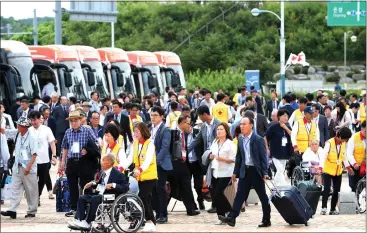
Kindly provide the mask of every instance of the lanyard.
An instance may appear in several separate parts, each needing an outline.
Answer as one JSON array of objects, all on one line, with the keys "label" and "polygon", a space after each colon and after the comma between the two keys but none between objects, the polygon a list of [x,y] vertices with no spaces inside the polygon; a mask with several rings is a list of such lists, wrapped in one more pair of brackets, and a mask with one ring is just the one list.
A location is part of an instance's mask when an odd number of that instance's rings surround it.
[{"label": "lanyard", "polygon": [[23,140],[24,137],[25,136],[21,137],[21,148],[23,148],[23,146],[27,140],[29,135],[29,132],[27,132],[27,135],[25,139]]},{"label": "lanyard", "polygon": [[218,157],[220,157],[220,151],[223,146],[227,140],[227,139],[222,143],[224,144],[219,145],[219,139],[217,145],[218,143]]},{"label": "lanyard", "polygon": [[[341,146],[340,144],[339,150],[338,150],[336,142],[335,141],[335,145],[337,153],[337,159],[339,160],[341,150]],[[335,140],[335,139],[334,138],[334,140]]]}]

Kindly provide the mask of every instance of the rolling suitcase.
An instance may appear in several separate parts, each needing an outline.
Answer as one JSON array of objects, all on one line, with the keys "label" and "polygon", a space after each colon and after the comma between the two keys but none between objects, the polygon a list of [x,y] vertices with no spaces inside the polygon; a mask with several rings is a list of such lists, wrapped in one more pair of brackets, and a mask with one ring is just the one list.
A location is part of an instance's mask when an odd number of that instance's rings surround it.
[{"label": "rolling suitcase", "polygon": [[289,187],[283,187],[279,189],[275,187],[275,185],[270,181],[274,188],[270,187],[267,182],[265,182],[267,186],[270,190],[272,194],[271,193],[270,199],[273,204],[283,218],[287,223],[291,225],[296,224],[304,224],[308,227],[308,220],[312,217],[313,213],[312,209],[296,187],[293,186]]},{"label": "rolling suitcase", "polygon": [[313,214],[315,214],[316,213],[318,204],[320,200],[320,197],[322,193],[322,186],[314,182],[316,181],[313,180],[309,180],[311,181],[303,181],[299,182],[297,187],[300,192],[310,206],[313,210]]},{"label": "rolling suitcase", "polygon": [[56,181],[55,188],[56,190],[54,191],[56,195],[56,212],[68,212],[71,210],[70,205],[70,194],[68,182],[67,178],[64,176],[60,176]]}]

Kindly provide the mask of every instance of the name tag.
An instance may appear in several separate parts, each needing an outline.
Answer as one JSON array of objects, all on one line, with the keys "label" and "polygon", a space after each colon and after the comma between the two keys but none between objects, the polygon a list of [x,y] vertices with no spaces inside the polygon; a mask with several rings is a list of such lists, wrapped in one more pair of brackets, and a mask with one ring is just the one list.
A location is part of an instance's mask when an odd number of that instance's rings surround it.
[{"label": "name tag", "polygon": [[282,137],[282,146],[285,147],[287,143],[287,138],[286,137]]},{"label": "name tag", "polygon": [[100,184],[98,184],[96,190],[97,191],[101,194],[103,194],[105,190],[105,186]]},{"label": "name tag", "polygon": [[21,155],[23,159],[24,160],[28,160],[28,158],[27,151],[24,149],[21,150]]},{"label": "name tag", "polygon": [[79,142],[73,142],[72,149],[72,153],[80,153],[80,149]]}]

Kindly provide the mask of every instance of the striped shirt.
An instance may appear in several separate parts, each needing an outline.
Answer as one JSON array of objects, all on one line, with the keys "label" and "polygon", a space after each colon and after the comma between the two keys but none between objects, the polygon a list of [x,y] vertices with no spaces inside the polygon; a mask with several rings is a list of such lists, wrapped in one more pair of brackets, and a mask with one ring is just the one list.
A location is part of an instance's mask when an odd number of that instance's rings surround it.
[{"label": "striped shirt", "polygon": [[[68,150],[67,159],[75,158],[79,158],[82,156],[81,153],[83,147],[87,145],[89,139],[97,144],[98,144],[98,141],[91,128],[88,128],[84,126],[82,126],[76,131],[71,128],[67,129],[61,145],[62,149],[66,149]],[[75,142],[79,143],[79,148],[78,153],[73,153],[72,148],[73,150],[73,145]]]}]

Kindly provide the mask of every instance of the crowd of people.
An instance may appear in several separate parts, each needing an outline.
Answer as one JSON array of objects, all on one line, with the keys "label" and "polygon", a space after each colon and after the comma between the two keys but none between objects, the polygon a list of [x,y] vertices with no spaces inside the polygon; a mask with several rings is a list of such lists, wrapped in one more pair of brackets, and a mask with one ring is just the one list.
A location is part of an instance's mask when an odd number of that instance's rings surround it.
[{"label": "crowd of people", "polygon": [[[95,213],[86,216],[85,201],[92,201],[94,213],[101,198],[94,198],[91,194],[80,196],[80,190],[103,184],[103,192],[120,194],[129,191],[127,175],[131,172],[139,184],[139,196],[144,204],[145,224],[143,232],[157,231],[156,224],[168,223],[167,205],[172,197],[183,201],[188,216],[194,216],[205,210],[203,189],[204,183],[208,186],[212,202],[208,212],[217,214],[216,226],[226,224],[235,227],[236,219],[245,209],[243,204],[248,198],[251,189],[255,190],[261,202],[263,217],[259,227],[271,227],[269,199],[267,195],[264,180],[273,179],[276,185],[287,185],[286,176],[292,177],[292,169],[302,161],[308,161],[316,166],[324,186],[321,214],[326,214],[331,182],[334,186],[329,215],[339,214],[336,208],[344,167],[348,171],[350,188],[355,191],[356,183],[365,175],[366,91],[362,91],[360,98],[354,93],[349,93],[349,100],[345,90],[336,91],[332,96],[320,90],[315,95],[310,93],[305,96],[297,96],[293,93],[286,93],[280,101],[275,91],[271,91],[271,99],[267,100],[252,86],[248,89],[243,85],[233,97],[220,89],[212,95],[211,91],[197,87],[193,90],[167,88],[164,97],[152,92],[141,100],[130,94],[122,93],[112,100],[108,98],[100,99],[98,91],[91,93],[89,102],[79,102],[73,97],[60,96],[54,92],[50,96],[36,97],[30,100],[25,96],[18,99],[15,105],[6,111],[0,102],[1,140],[8,140],[7,144],[1,143],[0,176],[3,186],[8,170],[12,170],[12,192],[9,209],[0,213],[15,220],[18,208],[25,190],[28,206],[26,218],[35,217],[43,189],[46,184],[50,199],[54,199],[50,174],[50,168],[57,165],[59,175],[66,174],[70,191],[70,211],[65,216],[74,218],[68,225],[89,228]],[[229,200],[224,193],[229,184],[239,185],[234,200]],[[14,130],[18,132],[13,140],[13,145],[7,133]],[[192,179],[197,197],[196,202],[191,185]]]}]

